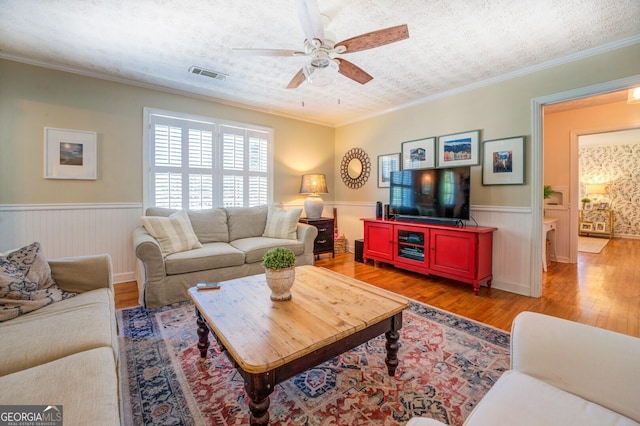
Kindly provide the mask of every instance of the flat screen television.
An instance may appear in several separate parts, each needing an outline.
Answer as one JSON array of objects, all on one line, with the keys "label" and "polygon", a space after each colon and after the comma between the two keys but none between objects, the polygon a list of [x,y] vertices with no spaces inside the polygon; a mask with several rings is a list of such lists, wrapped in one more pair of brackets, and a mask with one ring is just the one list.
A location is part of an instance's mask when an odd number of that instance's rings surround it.
[{"label": "flat screen television", "polygon": [[390,210],[397,216],[443,218],[468,220],[470,212],[470,166],[435,169],[420,169],[396,171],[391,173],[390,184]]}]

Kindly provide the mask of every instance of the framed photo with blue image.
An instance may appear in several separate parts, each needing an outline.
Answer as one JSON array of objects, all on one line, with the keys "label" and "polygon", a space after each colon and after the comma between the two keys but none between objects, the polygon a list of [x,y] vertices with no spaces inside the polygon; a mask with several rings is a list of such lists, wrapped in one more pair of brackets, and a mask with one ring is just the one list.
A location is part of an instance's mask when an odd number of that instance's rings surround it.
[{"label": "framed photo with blue image", "polygon": [[421,139],[404,142],[402,144],[402,170],[414,169],[435,168],[436,163],[435,158],[435,153],[436,137],[429,137]]},{"label": "framed photo with blue image", "polygon": [[480,164],[480,149],[479,142],[480,130],[474,130],[465,132],[447,135],[439,136],[437,143],[437,167],[442,168],[462,166],[471,166]]},{"label": "framed photo with blue image", "polygon": [[95,132],[45,127],[44,132],[45,154],[44,175],[45,179],[70,179],[97,180],[97,133]]},{"label": "framed photo with blue image", "polygon": [[525,184],[525,136],[517,136],[508,138],[484,141],[483,146],[482,179],[482,185],[520,185]]}]

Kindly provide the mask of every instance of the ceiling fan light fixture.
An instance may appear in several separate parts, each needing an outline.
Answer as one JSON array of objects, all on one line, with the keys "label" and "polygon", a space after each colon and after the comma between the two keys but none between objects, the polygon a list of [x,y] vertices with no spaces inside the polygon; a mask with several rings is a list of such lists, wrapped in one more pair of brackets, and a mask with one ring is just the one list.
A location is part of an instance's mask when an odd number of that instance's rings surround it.
[{"label": "ceiling fan light fixture", "polygon": [[320,55],[312,59],[308,64],[303,67],[303,72],[307,80],[312,84],[316,86],[326,86],[332,83],[339,71],[339,65],[337,61],[327,56]]}]

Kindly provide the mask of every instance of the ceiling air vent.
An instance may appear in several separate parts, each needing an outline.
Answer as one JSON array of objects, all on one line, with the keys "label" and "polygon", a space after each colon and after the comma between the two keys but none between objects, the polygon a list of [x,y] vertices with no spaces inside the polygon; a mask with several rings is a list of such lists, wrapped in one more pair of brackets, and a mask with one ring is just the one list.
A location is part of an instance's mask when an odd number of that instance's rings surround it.
[{"label": "ceiling air vent", "polygon": [[200,67],[195,66],[191,66],[189,69],[190,72],[195,74],[204,76],[216,79],[217,80],[224,81],[229,76],[226,74],[222,73],[204,69]]}]

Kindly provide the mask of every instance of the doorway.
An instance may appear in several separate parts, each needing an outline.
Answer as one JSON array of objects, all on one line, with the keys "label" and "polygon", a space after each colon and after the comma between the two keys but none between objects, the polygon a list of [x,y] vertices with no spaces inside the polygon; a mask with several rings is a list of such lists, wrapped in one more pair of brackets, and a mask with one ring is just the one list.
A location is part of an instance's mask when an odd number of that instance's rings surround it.
[{"label": "doorway", "polygon": [[[640,238],[640,189],[637,185],[640,175],[638,168],[640,161],[640,127],[578,136],[578,170],[579,228],[580,240],[593,237],[611,239],[615,236],[625,238]],[[621,119],[620,124],[626,124]],[[599,242],[591,239],[595,243]]]},{"label": "doorway", "polygon": [[[532,158],[531,165],[533,170],[531,199],[532,213],[532,234],[530,275],[532,279],[531,296],[539,298],[542,294],[542,229],[543,208],[542,189],[549,170],[545,169],[546,156],[556,155],[553,152],[555,146],[550,139],[545,137],[546,124],[544,115],[549,109],[569,101],[587,102],[590,98],[622,91],[626,92],[630,88],[640,85],[640,74],[622,79],[532,99]],[[563,174],[559,183],[569,187],[571,201],[568,228],[561,231],[568,235],[566,253],[577,253],[572,261],[577,262],[578,213],[577,204],[577,170],[578,166],[577,155],[578,146],[577,139],[580,134],[594,133],[594,129],[582,129],[570,129],[570,141],[564,141],[558,145],[563,153],[561,157],[567,159],[569,163],[569,171],[566,165],[560,170]]]}]

